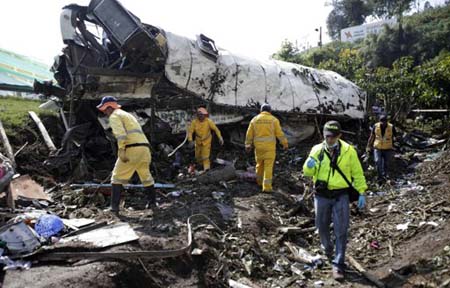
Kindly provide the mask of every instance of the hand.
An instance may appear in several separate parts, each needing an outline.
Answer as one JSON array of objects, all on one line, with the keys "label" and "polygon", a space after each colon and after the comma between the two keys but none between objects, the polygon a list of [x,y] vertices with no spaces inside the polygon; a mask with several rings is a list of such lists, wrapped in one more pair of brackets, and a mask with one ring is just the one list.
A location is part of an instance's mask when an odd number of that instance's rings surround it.
[{"label": "hand", "polygon": [[316,165],[316,160],[314,158],[310,157],[309,158],[307,161],[307,167],[310,168],[310,169],[315,167]]},{"label": "hand", "polygon": [[365,207],[366,203],[366,199],[365,195],[360,195],[358,200],[358,204],[357,205],[358,209],[361,209]]},{"label": "hand", "polygon": [[252,145],[245,145],[245,149],[247,153],[251,152],[252,150]]},{"label": "hand", "polygon": [[221,138],[220,137],[219,142],[222,147],[224,145],[224,141],[223,138]]},{"label": "hand", "polygon": [[286,151],[289,149],[288,144],[287,144],[283,146],[283,149]]},{"label": "hand", "polygon": [[372,150],[373,149],[369,146],[367,146],[366,149],[366,153],[368,153],[369,154]]},{"label": "hand", "polygon": [[118,156],[121,161],[126,163],[127,161],[128,163],[129,159],[126,155],[126,150],[124,149],[119,149],[118,152]]}]

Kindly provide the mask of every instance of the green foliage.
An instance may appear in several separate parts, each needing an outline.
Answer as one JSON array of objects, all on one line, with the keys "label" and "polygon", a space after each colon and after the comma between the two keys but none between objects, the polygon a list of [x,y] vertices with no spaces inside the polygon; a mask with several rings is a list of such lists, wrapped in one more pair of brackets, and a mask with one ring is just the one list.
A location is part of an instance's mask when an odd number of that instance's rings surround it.
[{"label": "green foliage", "polygon": [[384,31],[378,35],[370,35],[365,41],[362,51],[369,66],[374,67],[382,66],[386,67],[390,67],[395,60],[401,57],[408,56],[412,56],[416,65],[435,57],[443,50],[450,50],[450,19],[450,6],[434,9],[429,9],[424,12],[405,18],[401,33],[398,27],[391,28],[386,26]]},{"label": "green foliage", "polygon": [[333,9],[327,18],[327,23],[328,33],[333,40],[338,40],[340,36],[340,30],[347,27],[352,26],[359,25],[364,23],[366,17],[370,15],[372,11],[371,7],[367,1],[359,0],[340,0],[338,1],[333,1],[332,3]]},{"label": "green foliage", "polygon": [[283,53],[277,53],[279,59],[317,68],[335,71],[354,82],[368,93],[369,106],[376,101],[383,104],[391,115],[400,117],[413,108],[450,108],[450,6],[436,8],[430,8],[423,12],[405,18],[403,28],[403,39],[398,27],[391,28],[386,27],[385,31],[378,35],[372,35],[362,42],[356,43],[344,43],[335,41],[320,48],[315,48],[301,53],[291,49],[292,45],[285,40]]},{"label": "green foliage", "polygon": [[418,102],[431,107],[435,107],[450,108],[450,52],[444,52],[434,59],[420,66],[415,67],[415,85],[418,91]]},{"label": "green foliage", "polygon": [[383,17],[385,16],[390,17],[395,16],[399,16],[403,15],[403,13],[408,11],[410,10],[412,5],[415,1],[413,0],[370,0],[373,11],[373,14],[379,17]]},{"label": "green foliage", "polygon": [[296,59],[299,53],[298,49],[294,46],[294,44],[286,39],[282,43],[281,47],[279,51],[273,55],[273,58],[279,60],[296,63]]}]

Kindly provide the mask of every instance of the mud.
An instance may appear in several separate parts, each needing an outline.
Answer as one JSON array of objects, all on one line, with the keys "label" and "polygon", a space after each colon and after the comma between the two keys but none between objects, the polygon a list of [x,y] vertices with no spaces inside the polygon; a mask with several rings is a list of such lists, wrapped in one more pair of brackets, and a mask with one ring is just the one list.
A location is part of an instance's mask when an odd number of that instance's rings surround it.
[{"label": "mud", "polygon": [[[19,134],[21,138],[12,140],[16,149],[24,140],[30,143],[17,157],[21,173],[27,173],[49,190],[55,202],[48,209],[66,218],[81,217],[93,218],[99,221],[125,221],[130,223],[140,237],[138,241],[106,250],[134,251],[179,248],[185,245],[187,237],[186,219],[193,214],[205,214],[221,228],[223,235],[206,222],[194,223],[194,246],[200,253],[172,259],[156,260],[91,261],[67,262],[35,262],[29,271],[2,271],[3,287],[227,287],[230,279],[254,287],[312,287],[320,281],[327,287],[374,287],[371,283],[349,265],[343,284],[330,279],[331,265],[325,259],[323,266],[314,268],[296,262],[284,243],[288,241],[305,249],[312,254],[320,253],[318,236],[314,231],[313,199],[309,180],[302,178],[301,167],[307,153],[317,138],[285,152],[279,151],[274,173],[274,194],[262,194],[255,184],[239,178],[218,183],[200,184],[196,176],[189,176],[187,168],[192,161],[192,153],[185,157],[181,169],[166,173],[172,163],[155,152],[153,171],[158,181],[174,183],[178,186],[171,190],[162,189],[158,191],[158,209],[144,210],[145,195],[138,189],[126,191],[119,220],[111,214],[103,212],[109,201],[108,191],[96,190],[74,190],[62,183],[69,180],[41,166],[49,153],[30,127],[24,127]],[[353,210],[352,214],[348,253],[356,259],[371,273],[390,287],[437,287],[450,278],[450,223],[448,219],[450,199],[449,183],[450,167],[450,151],[445,151],[433,160],[422,163],[413,171],[407,167],[418,158],[397,155],[393,180],[381,186],[372,181],[374,175],[373,168],[365,169],[370,188],[367,209],[361,214]],[[253,155],[247,154],[241,149],[231,145],[223,148],[213,146],[213,156],[230,161],[236,160],[235,166],[238,171],[254,165]],[[280,232],[281,227],[297,227],[303,230],[296,233]],[[397,225],[411,222],[405,231],[396,230]],[[170,191],[182,191],[181,196],[173,197]],[[376,240],[380,248],[373,248],[370,244]],[[424,224],[420,222],[436,222],[437,226]],[[213,164],[218,170],[222,166]]]}]

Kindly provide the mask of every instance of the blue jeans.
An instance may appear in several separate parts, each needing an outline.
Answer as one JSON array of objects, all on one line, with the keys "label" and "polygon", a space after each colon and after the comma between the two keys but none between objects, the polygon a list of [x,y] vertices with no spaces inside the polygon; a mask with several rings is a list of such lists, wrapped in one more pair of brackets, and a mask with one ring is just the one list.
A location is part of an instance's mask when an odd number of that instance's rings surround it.
[{"label": "blue jeans", "polygon": [[390,163],[392,152],[392,150],[384,150],[374,149],[374,159],[376,166],[379,180],[384,179],[388,174],[388,167]]},{"label": "blue jeans", "polygon": [[314,199],[315,211],[315,223],[319,233],[321,245],[327,256],[332,256],[333,250],[330,234],[330,224],[332,220],[334,225],[335,245],[335,255],[332,265],[343,271],[345,267],[345,254],[346,250],[349,224],[349,199],[348,194],[344,194],[335,199],[330,199],[315,195],[315,201]]}]

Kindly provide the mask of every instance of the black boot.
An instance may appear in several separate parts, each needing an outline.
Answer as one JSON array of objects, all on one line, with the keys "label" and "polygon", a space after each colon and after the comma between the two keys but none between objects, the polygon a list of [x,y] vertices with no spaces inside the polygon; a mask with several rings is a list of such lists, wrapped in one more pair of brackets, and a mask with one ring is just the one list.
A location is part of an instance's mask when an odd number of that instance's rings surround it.
[{"label": "black boot", "polygon": [[113,214],[118,214],[119,212],[119,208],[121,195],[123,188],[124,187],[120,184],[112,184],[111,202],[110,207],[106,210],[115,213]]},{"label": "black boot", "polygon": [[145,186],[144,190],[146,194],[147,198],[147,203],[146,201],[145,209],[154,208],[156,205],[156,194],[155,190],[154,185],[146,187]]}]

